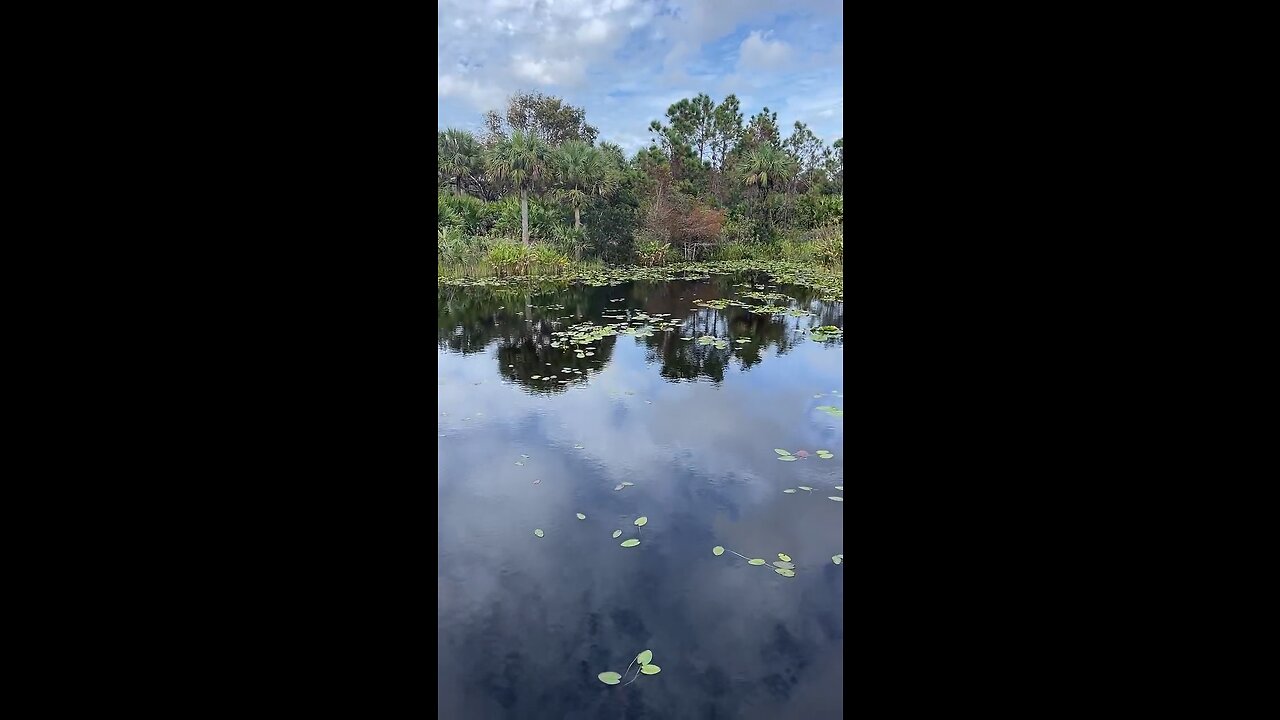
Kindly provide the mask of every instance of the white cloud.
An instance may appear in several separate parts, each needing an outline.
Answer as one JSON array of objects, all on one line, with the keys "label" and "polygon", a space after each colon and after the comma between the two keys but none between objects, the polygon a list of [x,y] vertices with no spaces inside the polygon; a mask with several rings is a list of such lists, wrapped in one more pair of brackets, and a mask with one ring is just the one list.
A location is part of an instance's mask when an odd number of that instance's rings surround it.
[{"label": "white cloud", "polygon": [[763,33],[759,31],[753,31],[741,43],[739,50],[738,69],[743,70],[763,70],[776,69],[788,60],[791,54],[791,47],[786,43],[779,40],[772,41],[767,38],[770,33]]}]

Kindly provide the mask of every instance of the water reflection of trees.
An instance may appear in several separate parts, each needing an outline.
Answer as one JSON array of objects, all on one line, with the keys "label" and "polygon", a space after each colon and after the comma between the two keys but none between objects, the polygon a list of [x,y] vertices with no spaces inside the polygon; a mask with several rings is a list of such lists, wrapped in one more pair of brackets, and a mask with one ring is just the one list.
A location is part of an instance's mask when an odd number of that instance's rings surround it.
[{"label": "water reflection of trees", "polygon": [[[767,288],[771,292],[783,292],[796,300],[776,303],[804,308],[816,315],[797,318],[756,313],[734,305],[721,310],[697,306],[695,301],[732,298],[745,289],[736,284],[768,285],[767,278],[757,275],[736,275],[686,281],[636,281],[615,286],[505,287],[440,287],[438,293],[438,347],[465,355],[483,352],[496,342],[499,371],[504,378],[539,392],[560,392],[608,365],[619,337],[609,336],[592,343],[594,357],[578,358],[572,346],[552,347],[553,333],[588,320],[598,326],[619,321],[600,314],[626,314],[629,320],[639,310],[653,316],[662,313],[685,321],[684,329],[635,338],[646,350],[646,361],[661,363],[660,375],[671,380],[692,380],[703,377],[719,383],[734,357],[745,370],[759,363],[770,346],[783,355],[798,343],[807,342],[807,328],[825,325],[843,326],[843,304],[819,301],[819,292],[801,287]],[[708,336],[727,339],[730,347],[722,350],[679,337]],[[843,345],[843,335],[829,343]],[[738,338],[750,339],[749,343],[735,343]],[[566,367],[581,373],[564,372]]]}]

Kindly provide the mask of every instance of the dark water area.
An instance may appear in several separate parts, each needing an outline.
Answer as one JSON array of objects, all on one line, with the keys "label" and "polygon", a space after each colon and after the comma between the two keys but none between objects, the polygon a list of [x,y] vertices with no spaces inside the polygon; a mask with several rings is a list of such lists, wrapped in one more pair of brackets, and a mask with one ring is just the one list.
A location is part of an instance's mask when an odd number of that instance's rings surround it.
[{"label": "dark water area", "polygon": [[[438,301],[438,710],[441,718],[665,718],[840,718],[843,714],[843,598],[846,567],[832,562],[843,546],[843,495],[843,420],[829,408],[844,409],[843,336],[813,338],[808,328],[843,324],[843,303],[822,301],[812,288],[772,285],[766,276],[754,274],[671,281],[633,281],[599,288],[581,285],[527,292],[515,287],[440,287]],[[562,332],[584,321],[653,329],[595,339],[581,358]],[[708,308],[696,301],[737,300],[760,305],[743,292],[786,294],[765,301],[814,314],[759,314],[735,305]],[[661,671],[632,682],[634,664],[619,685],[606,685],[596,677],[605,670],[620,673],[646,648]],[[793,578],[731,554],[713,555],[714,545],[771,563],[784,552],[795,566]],[[793,461],[780,460],[775,448],[809,455]],[[727,348],[688,339],[706,335],[727,341]],[[619,547],[629,537],[641,540],[636,547]]]}]

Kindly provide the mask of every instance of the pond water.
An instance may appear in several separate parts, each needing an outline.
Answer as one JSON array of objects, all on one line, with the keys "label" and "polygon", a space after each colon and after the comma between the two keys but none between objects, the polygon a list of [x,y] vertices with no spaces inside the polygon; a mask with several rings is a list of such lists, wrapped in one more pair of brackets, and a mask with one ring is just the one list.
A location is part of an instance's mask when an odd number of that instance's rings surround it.
[{"label": "pond water", "polygon": [[[546,289],[440,286],[438,336],[438,710],[441,718],[769,718],[840,718],[843,714],[843,592],[846,566],[832,561],[843,552],[843,494],[843,335],[812,336],[811,326],[843,326],[843,302],[824,302],[813,288],[773,284],[765,274],[743,274]],[[651,650],[659,673],[638,675],[634,664],[619,685],[605,685],[597,676],[606,671],[621,673],[641,650]],[[795,566],[794,577],[779,576],[772,565],[754,566],[732,552],[773,563],[783,552]],[[592,338],[583,322],[653,330]],[[715,300],[784,307],[813,313],[769,314]],[[726,341],[719,346],[695,339],[705,335]],[[569,343],[576,336],[591,352]]]}]

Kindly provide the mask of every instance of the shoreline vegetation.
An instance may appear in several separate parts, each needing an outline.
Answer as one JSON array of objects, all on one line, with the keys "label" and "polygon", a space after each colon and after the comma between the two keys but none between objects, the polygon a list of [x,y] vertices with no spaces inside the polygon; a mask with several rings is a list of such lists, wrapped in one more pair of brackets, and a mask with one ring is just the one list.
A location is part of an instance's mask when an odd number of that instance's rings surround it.
[{"label": "shoreline vegetation", "polygon": [[671,104],[664,121],[649,122],[650,144],[628,159],[619,145],[597,140],[598,131],[586,122],[584,110],[542,93],[517,93],[503,109],[485,112],[482,133],[452,128],[438,132],[438,281],[464,285],[476,280],[525,278],[551,280],[594,278],[624,268],[629,274],[658,269],[695,272],[714,264],[792,271],[805,267],[841,275],[843,259],[843,140],[827,146],[800,121],[784,139],[777,124],[777,114],[766,107],[744,123],[738,99],[730,94],[717,105],[706,93]]}]

